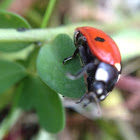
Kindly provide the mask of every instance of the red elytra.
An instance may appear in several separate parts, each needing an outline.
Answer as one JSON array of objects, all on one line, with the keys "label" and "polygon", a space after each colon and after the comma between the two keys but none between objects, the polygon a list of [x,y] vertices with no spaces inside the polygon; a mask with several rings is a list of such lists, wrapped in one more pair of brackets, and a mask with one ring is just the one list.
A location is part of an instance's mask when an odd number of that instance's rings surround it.
[{"label": "red elytra", "polygon": [[[80,33],[82,33],[86,38],[87,42],[92,54],[94,55],[100,60],[111,65],[115,66],[115,64],[121,63],[121,57],[120,52],[117,45],[116,44],[107,34],[100,30],[92,27],[88,27],[84,26],[86,27],[78,27],[74,30],[76,31],[80,31]],[[98,41],[94,40],[98,37],[99,37],[103,39],[104,39],[103,43],[102,41]]]}]

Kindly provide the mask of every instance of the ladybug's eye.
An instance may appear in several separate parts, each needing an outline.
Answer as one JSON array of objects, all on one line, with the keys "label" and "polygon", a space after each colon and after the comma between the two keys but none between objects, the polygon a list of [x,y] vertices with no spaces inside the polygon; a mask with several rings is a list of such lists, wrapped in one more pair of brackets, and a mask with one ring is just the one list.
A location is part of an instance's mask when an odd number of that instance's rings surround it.
[{"label": "ladybug's eye", "polygon": [[105,40],[105,39],[100,37],[96,37],[95,40],[100,42],[104,42]]}]

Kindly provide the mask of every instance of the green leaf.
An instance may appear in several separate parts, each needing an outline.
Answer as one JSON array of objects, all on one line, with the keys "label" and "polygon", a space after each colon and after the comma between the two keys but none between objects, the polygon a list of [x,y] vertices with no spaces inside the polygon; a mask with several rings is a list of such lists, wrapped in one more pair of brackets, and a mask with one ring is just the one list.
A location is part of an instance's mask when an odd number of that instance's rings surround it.
[{"label": "green leaf", "polygon": [[85,92],[86,91],[85,88],[84,77],[81,78],[77,80],[69,80],[71,79],[67,78],[66,73],[69,72],[73,74],[77,72],[81,68],[79,59],[78,58],[78,57],[63,65],[63,59],[67,57],[72,55],[75,49],[73,42],[69,36],[62,34],[64,35],[58,35],[52,44],[45,45],[45,46],[41,48],[38,56],[37,63],[37,69],[38,73],[42,80],[54,90],[59,93],[65,96],[69,97],[78,98],[82,96]]},{"label": "green leaf", "polygon": [[26,72],[23,66],[17,63],[4,60],[0,60],[0,93],[4,92],[4,91],[18,82],[23,78],[26,76]]},{"label": "green leaf", "polygon": [[64,109],[62,105],[61,101],[58,95],[58,94],[48,87],[45,83],[41,81],[39,77],[29,77],[25,79],[24,84],[23,90],[21,96],[20,103],[19,101],[19,106],[26,110],[33,109],[35,109],[37,112],[39,120],[40,125],[48,131],[53,133],[57,133],[58,132],[64,128],[65,117],[64,116]]},{"label": "green leaf", "polygon": [[[28,28],[26,29],[30,28],[30,26],[25,19],[24,19],[16,14],[4,11],[0,11],[0,28],[17,28],[15,29],[23,28]],[[9,52],[18,51],[28,46],[31,43],[14,42],[16,43],[10,42],[3,42],[5,43],[0,43],[0,51]]]}]

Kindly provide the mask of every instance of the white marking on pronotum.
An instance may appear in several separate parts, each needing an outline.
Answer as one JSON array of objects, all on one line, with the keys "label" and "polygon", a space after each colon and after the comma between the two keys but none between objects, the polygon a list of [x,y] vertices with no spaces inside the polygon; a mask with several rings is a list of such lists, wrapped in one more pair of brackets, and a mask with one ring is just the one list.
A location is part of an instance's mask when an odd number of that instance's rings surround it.
[{"label": "white marking on pronotum", "polygon": [[115,63],[115,66],[120,73],[121,67],[120,63]]},{"label": "white marking on pronotum", "polygon": [[99,80],[104,81],[106,82],[108,79],[108,75],[107,71],[103,70],[105,69],[100,68],[98,69],[97,70],[97,71],[95,75],[95,79],[101,81]]},{"label": "white marking on pronotum", "polygon": [[100,100],[103,100],[107,97],[105,95],[101,95],[100,98]]}]

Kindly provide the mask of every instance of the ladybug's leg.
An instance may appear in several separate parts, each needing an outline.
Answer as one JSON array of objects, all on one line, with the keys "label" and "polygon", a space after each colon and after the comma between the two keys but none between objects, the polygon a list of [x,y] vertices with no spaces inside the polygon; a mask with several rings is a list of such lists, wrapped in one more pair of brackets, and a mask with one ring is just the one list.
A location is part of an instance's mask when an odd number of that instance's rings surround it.
[{"label": "ladybug's leg", "polygon": [[80,99],[80,100],[75,103],[78,104],[82,102],[86,97],[87,99],[87,93],[85,93]]},{"label": "ladybug's leg", "polygon": [[[85,50],[83,46],[86,45],[86,38],[83,36],[79,38],[75,45],[76,45],[76,49],[73,55],[68,57],[63,60],[63,64],[64,64],[68,61],[72,59],[73,59],[79,52],[81,56],[85,58],[82,59],[87,62],[86,58],[87,59],[86,57]],[[85,62],[84,61],[84,63],[85,63]]]},{"label": "ladybug's leg", "polygon": [[92,101],[90,99],[88,102],[83,105],[83,108],[90,104]]},{"label": "ladybug's leg", "polygon": [[84,64],[86,65],[88,63],[88,59],[86,51],[86,48],[84,46],[80,45],[78,46],[79,50],[79,53],[81,57]]},{"label": "ladybug's leg", "polygon": [[87,41],[85,37],[86,36],[81,36],[81,38],[80,36],[75,44],[76,46],[83,45],[81,46],[86,46],[87,45]]},{"label": "ladybug's leg", "polygon": [[88,91],[89,93],[89,91],[93,91],[93,78],[89,76],[87,79]]},{"label": "ladybug's leg", "polygon": [[75,103],[77,104],[81,103],[86,97],[88,100],[88,102],[86,103],[84,103],[83,107],[85,107],[92,102],[92,101],[91,97],[90,99],[88,93],[85,93],[81,98],[80,100]]},{"label": "ladybug's leg", "polygon": [[87,79],[87,73],[84,73],[84,77],[86,89],[86,92],[88,92],[88,88]]},{"label": "ladybug's leg", "polygon": [[[83,47],[80,43],[78,46],[77,44],[77,47],[73,55],[68,57],[63,60],[63,64],[64,64],[68,61],[74,58],[74,56],[75,58],[78,53],[79,53],[82,58],[82,59],[86,65],[87,61],[87,54],[86,54],[84,46]],[[80,40],[82,44],[83,42],[83,40],[81,39]],[[79,40],[78,39],[78,41],[79,41]],[[86,40],[84,40],[84,41],[85,41]],[[83,44],[83,45],[84,45],[85,44]]]},{"label": "ladybug's leg", "polygon": [[79,78],[88,70],[92,70],[93,68],[93,71],[96,67],[94,63],[92,62],[90,63],[89,63],[86,65],[81,69],[80,70],[77,74],[73,75],[69,73],[66,75],[72,80],[74,80]]},{"label": "ladybug's leg", "polygon": [[73,55],[68,57],[63,60],[63,64],[64,64],[68,61],[74,58],[74,56],[75,58],[78,53],[79,53],[85,65],[86,63],[87,65],[87,56],[84,46],[81,45],[77,46],[77,47]]},{"label": "ladybug's leg", "polygon": [[77,48],[74,53],[73,55],[68,57],[63,60],[63,64],[64,64],[68,61],[74,58],[74,56],[75,58],[78,53],[79,53],[79,49]]},{"label": "ladybug's leg", "polygon": [[81,103],[86,97],[88,100],[88,102],[86,103],[84,103],[83,107],[85,107],[92,102],[92,100],[88,98],[88,94],[86,92],[81,98],[80,100],[75,103],[77,104]]}]

